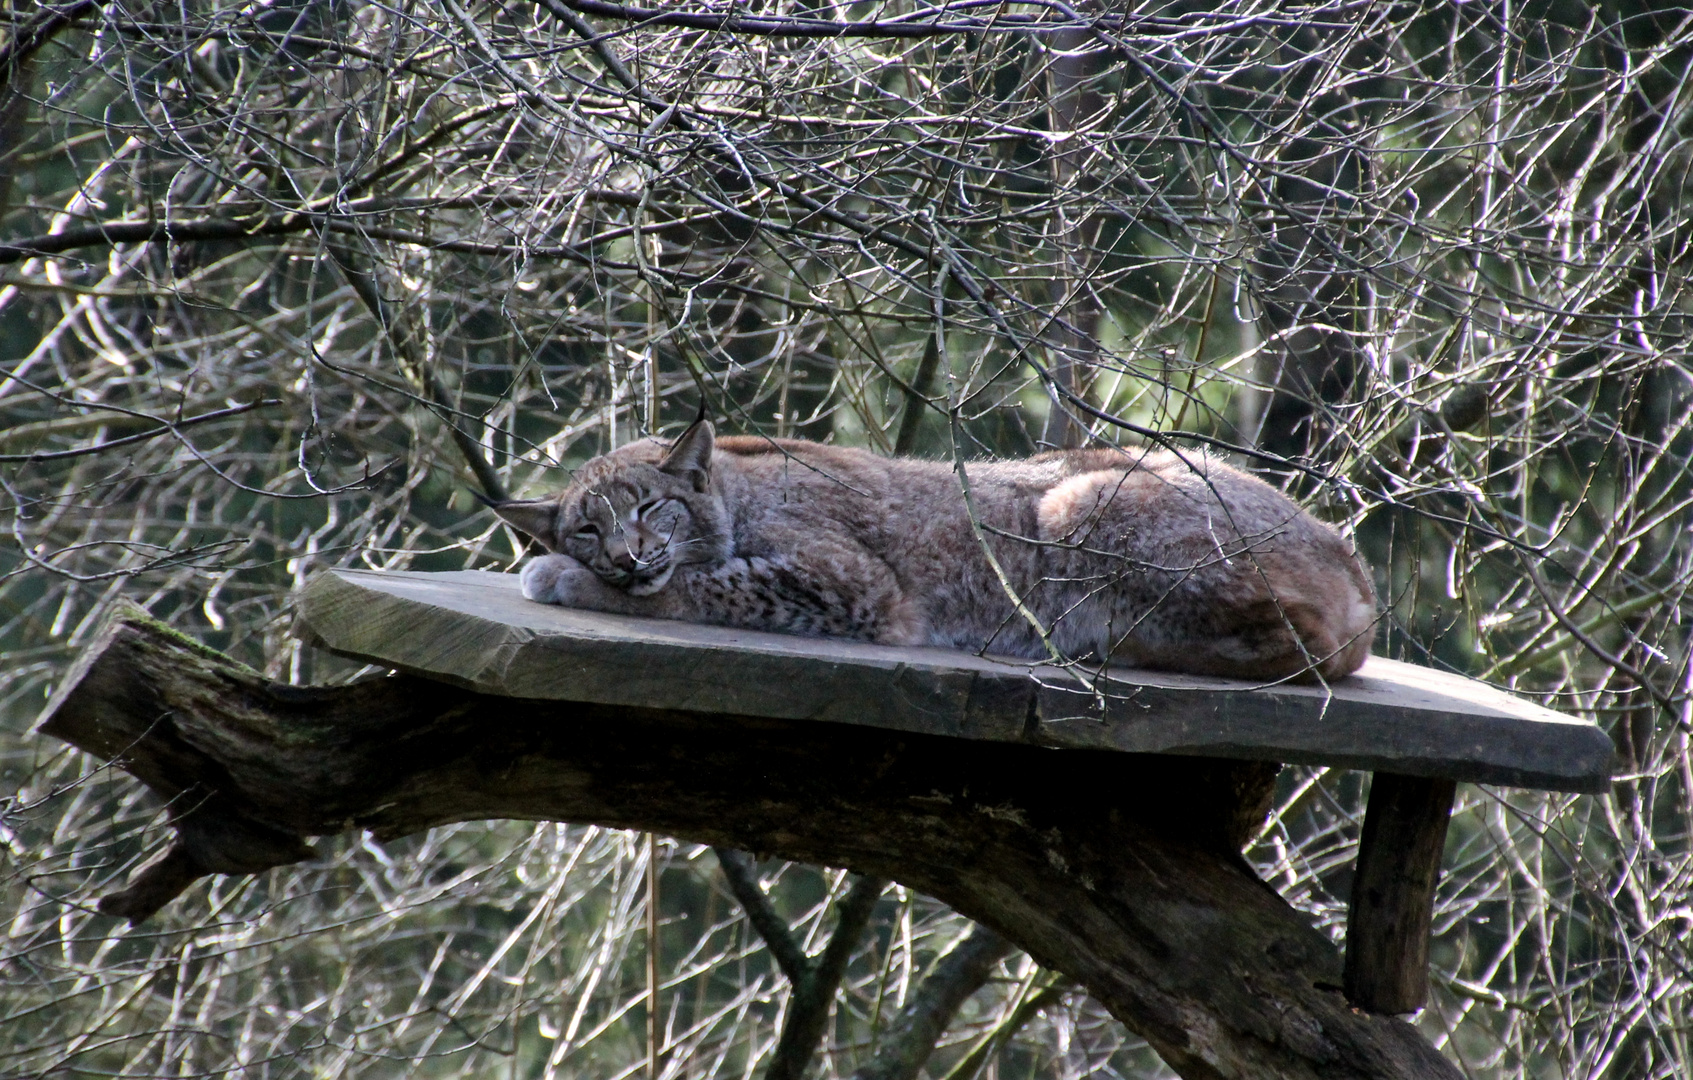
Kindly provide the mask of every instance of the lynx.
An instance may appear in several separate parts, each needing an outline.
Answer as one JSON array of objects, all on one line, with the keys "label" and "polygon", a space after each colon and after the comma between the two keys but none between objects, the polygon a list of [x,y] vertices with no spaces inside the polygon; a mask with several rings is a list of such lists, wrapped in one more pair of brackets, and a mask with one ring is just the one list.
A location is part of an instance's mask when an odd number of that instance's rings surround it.
[{"label": "lynx", "polygon": [[1339,678],[1359,668],[1369,651],[1376,608],[1369,576],[1347,542],[1268,485],[1202,454],[1128,448],[1056,451],[1028,458],[955,466],[797,440],[716,436],[703,418],[671,444],[654,438],[633,443],[585,463],[562,495],[494,504],[499,516],[547,550],[522,569],[522,591],[531,600],[608,612],[899,645],[930,644],[1025,658],[1107,658],[1137,666],[1257,680]]}]

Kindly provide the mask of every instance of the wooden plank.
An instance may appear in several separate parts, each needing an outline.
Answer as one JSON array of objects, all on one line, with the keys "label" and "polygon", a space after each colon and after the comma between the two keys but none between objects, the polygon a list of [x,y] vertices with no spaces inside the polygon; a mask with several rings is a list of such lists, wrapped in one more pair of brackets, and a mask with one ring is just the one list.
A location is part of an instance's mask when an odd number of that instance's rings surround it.
[{"label": "wooden plank", "polygon": [[1531,704],[1474,680],[1373,656],[1359,673],[1329,688],[1286,685],[1254,689],[1226,680],[1119,674],[1140,684],[1102,699],[1061,686],[1043,686],[1037,710],[1042,718],[1039,742],[1054,746],[1107,748],[1125,751],[1256,758],[1272,748],[1281,762],[1376,770],[1523,787],[1601,793],[1608,791],[1612,747],[1608,736],[1596,726]]},{"label": "wooden plank", "polygon": [[345,655],[503,696],[847,723],[967,738],[1014,742],[1023,738],[1034,692],[1025,670],[945,649],[902,649],[604,614],[530,602],[521,597],[515,575],[480,572],[413,573],[336,570],[315,577],[302,596],[298,615],[308,640]]},{"label": "wooden plank", "polygon": [[1358,1007],[1384,1014],[1410,1013],[1422,1007],[1427,998],[1427,969],[1434,896],[1455,789],[1454,781],[1377,772],[1373,779],[1361,839],[1348,915],[1343,985],[1348,1000]]},{"label": "wooden plank", "polygon": [[935,648],[897,648],[610,615],[528,602],[521,597],[515,576],[482,572],[419,573],[334,570],[314,577],[300,598],[299,623],[306,639],[343,655],[505,696],[848,723],[964,738],[1092,748],[1311,763],[1558,790],[1601,792],[1608,789],[1612,744],[1596,726],[1534,705],[1470,679],[1379,658],[1334,687],[1278,686],[1119,668],[1095,688],[1084,687],[1074,671]]}]

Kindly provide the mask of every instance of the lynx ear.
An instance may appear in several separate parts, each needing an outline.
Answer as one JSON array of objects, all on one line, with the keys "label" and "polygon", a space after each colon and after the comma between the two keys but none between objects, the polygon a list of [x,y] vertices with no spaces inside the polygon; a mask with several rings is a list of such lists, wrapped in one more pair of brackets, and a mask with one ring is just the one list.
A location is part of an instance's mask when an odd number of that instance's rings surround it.
[{"label": "lynx ear", "polygon": [[710,422],[703,417],[697,420],[680,436],[659,465],[660,470],[670,475],[689,480],[696,491],[704,493],[709,488],[712,452],[714,447],[714,430]]},{"label": "lynx ear", "polygon": [[510,500],[499,502],[489,502],[490,506],[501,519],[523,534],[535,540],[550,551],[555,550],[557,518],[561,503],[557,498],[532,500]]}]

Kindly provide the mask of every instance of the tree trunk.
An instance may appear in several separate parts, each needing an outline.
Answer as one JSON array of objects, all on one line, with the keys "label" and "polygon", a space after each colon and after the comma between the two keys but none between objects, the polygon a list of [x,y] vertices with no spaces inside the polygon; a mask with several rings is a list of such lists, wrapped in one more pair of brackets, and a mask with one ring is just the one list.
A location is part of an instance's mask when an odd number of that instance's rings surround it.
[{"label": "tree trunk", "polygon": [[1052,304],[1058,318],[1049,335],[1050,375],[1056,386],[1048,390],[1053,400],[1041,442],[1052,447],[1080,447],[1086,442],[1087,426],[1061,391],[1081,398],[1087,393],[1086,379],[1098,368],[1100,305],[1091,280],[1101,254],[1097,248],[1102,224],[1092,192],[1099,184],[1092,171],[1099,153],[1089,140],[1076,133],[1097,122],[1106,104],[1096,85],[1101,75],[1098,44],[1091,30],[1079,28],[1057,31],[1048,38],[1052,55],[1047,71],[1050,129],[1066,136],[1051,152],[1052,184],[1060,207],[1056,254],[1050,287]]},{"label": "tree trunk", "polygon": [[1079,983],[1187,1078],[1455,1077],[1459,1074],[1404,1021],[1353,1010],[1342,994],[1337,950],[1249,870],[1237,853],[1246,831],[1262,818],[1273,765],[1035,748],[833,724],[503,699],[401,674],[343,686],[293,687],[272,682],[128,609],[118,611],[67,676],[38,729],[120,764],[170,801],[179,831],[178,846],[102,907],[143,919],[202,873],[251,873],[306,856],[302,838],[364,827],[387,839],[446,823],[489,818],[560,820],[658,832],[891,878],[951,904]]}]

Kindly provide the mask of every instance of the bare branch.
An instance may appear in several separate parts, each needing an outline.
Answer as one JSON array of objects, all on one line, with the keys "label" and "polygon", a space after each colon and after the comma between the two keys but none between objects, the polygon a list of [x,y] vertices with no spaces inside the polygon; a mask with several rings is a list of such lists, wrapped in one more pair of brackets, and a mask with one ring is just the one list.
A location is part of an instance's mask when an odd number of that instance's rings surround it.
[{"label": "bare branch", "polygon": [[755,860],[747,853],[725,848],[714,849],[724,877],[748,917],[750,923],[768,947],[785,977],[795,986],[805,983],[810,977],[813,962],[805,954],[785,920],[776,912],[758,881]]},{"label": "bare branch", "polygon": [[858,947],[876,903],[888,883],[886,879],[870,875],[857,876],[838,906],[837,924],[822,954],[811,964],[806,976],[794,989],[789,1014],[765,1073],[766,1080],[800,1080],[814,1057],[821,1042],[849,959]]},{"label": "bare branch", "polygon": [[67,4],[47,4],[35,10],[32,16],[21,25],[14,27],[4,42],[0,42],[0,94],[8,90],[16,72],[60,32],[98,7],[100,0],[75,0]]},{"label": "bare branch", "polygon": [[939,960],[934,970],[925,978],[887,1032],[870,1061],[853,1073],[853,1080],[915,1080],[932,1053],[940,1037],[960,1007],[987,982],[999,962],[1015,951],[1015,946],[986,927],[976,926]]},{"label": "bare branch", "polygon": [[[671,11],[596,0],[536,0],[550,8],[553,3],[581,13],[656,26],[669,26],[773,37],[905,39],[974,33],[999,34],[1021,33],[1050,34],[1077,28],[1135,29],[1152,33],[1184,30],[1191,34],[1195,28],[1178,20],[1141,17],[1133,20],[1114,15],[1083,20],[1063,8],[1027,0],[1019,0],[1019,5],[1050,9],[1032,14],[1007,11],[1008,4],[978,0],[921,8],[892,19],[831,20],[802,16],[769,17],[732,13]],[[993,14],[977,17],[958,15],[971,9],[991,9]]]},{"label": "bare branch", "polygon": [[[175,420],[149,417],[139,418],[124,417],[129,421],[152,421],[160,425],[154,429],[112,439],[95,445],[57,451],[39,451],[27,454],[0,454],[0,462],[46,462],[101,453],[111,449],[151,439],[164,434],[174,434],[186,428],[243,414],[258,409],[283,404],[280,399],[263,399],[242,405]],[[51,428],[38,430],[35,437],[50,433]],[[15,429],[5,435],[16,436]]]}]

